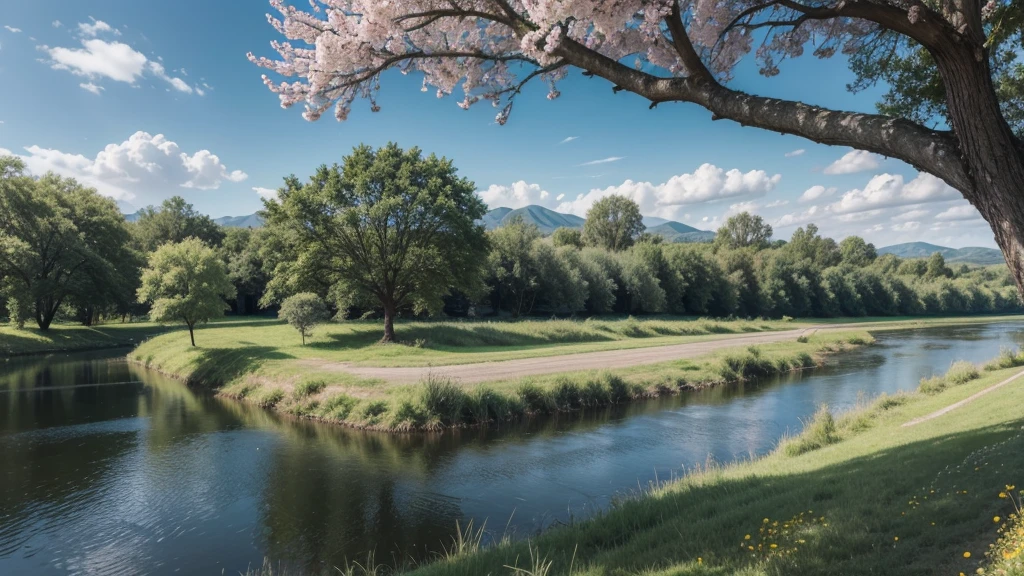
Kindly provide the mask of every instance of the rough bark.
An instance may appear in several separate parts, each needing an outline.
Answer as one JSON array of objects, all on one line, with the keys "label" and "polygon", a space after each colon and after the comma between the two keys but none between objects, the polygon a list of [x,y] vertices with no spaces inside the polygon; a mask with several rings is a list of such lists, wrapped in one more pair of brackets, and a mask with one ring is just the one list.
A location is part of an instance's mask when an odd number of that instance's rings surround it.
[{"label": "rough bark", "polygon": [[394,318],[396,314],[396,305],[392,302],[388,301],[383,303],[384,315],[384,335],[381,342],[386,343],[392,343],[397,341],[394,328]]}]

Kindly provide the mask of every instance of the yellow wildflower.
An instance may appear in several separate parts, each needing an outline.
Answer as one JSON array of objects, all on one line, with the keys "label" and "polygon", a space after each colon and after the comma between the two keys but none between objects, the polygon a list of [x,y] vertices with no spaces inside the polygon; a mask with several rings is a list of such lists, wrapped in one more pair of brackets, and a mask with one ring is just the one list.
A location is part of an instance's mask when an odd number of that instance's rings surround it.
[{"label": "yellow wildflower", "polygon": [[965,551],[963,554],[964,559],[965,558],[969,558],[971,557],[971,553],[969,551]]}]

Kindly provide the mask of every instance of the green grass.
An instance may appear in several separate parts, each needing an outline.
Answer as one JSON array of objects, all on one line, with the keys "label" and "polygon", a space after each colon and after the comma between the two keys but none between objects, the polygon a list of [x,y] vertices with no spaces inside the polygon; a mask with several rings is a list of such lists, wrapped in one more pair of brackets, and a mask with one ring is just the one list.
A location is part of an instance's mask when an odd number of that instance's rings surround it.
[{"label": "green grass", "polygon": [[507,542],[453,559],[443,558],[409,573],[416,576],[515,575],[510,566],[526,567],[532,556],[551,563],[549,573],[575,576],[620,575],[655,576],[740,574],[744,575],[973,574],[987,563],[986,552],[1001,534],[996,517],[1006,518],[1015,511],[1008,499],[998,497],[1007,485],[1023,485],[1024,414],[1018,409],[1024,402],[1024,386],[1008,385],[944,416],[904,429],[901,424],[964,398],[1013,374],[1014,370],[998,370],[935,395],[914,394],[885,397],[850,414],[825,417],[821,411],[801,436],[814,447],[795,456],[783,447],[765,458],[723,467],[711,465],[674,482],[652,487],[644,494],[623,500],[601,516],[548,531],[527,541]]},{"label": "green grass", "polygon": [[19,330],[12,326],[0,324],[0,356],[5,356],[123,347],[136,345],[148,338],[166,331],[168,329],[158,324],[147,323],[107,324],[89,327],[77,325],[52,325],[49,330],[43,331],[31,325]]}]

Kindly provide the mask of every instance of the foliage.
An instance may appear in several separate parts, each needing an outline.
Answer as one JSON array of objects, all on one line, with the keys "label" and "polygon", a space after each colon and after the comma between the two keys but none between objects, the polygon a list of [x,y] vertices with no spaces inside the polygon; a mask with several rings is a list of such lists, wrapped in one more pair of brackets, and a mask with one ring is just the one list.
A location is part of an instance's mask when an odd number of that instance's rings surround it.
[{"label": "foliage", "polygon": [[[349,306],[384,309],[385,341],[395,341],[393,322],[400,309],[408,308],[415,312],[439,312],[445,295],[456,289],[468,293],[477,293],[488,245],[482,227],[474,223],[486,211],[471,182],[458,176],[452,161],[432,155],[424,158],[418,148],[403,150],[393,143],[376,150],[364,145],[358,147],[337,166],[321,166],[305,185],[293,178],[286,179],[277,201],[267,201],[264,215],[275,244],[281,244],[290,258],[276,261],[266,299],[277,300],[297,291],[313,291],[328,296],[342,308]],[[320,284],[321,290],[296,289]]]},{"label": "foliage", "polygon": [[587,212],[582,234],[582,240],[585,245],[599,247],[613,251],[620,251],[630,247],[645,229],[639,207],[636,202],[624,196],[618,195],[611,195],[597,201]]},{"label": "foliage", "polygon": [[129,234],[119,210],[113,201],[71,179],[50,173],[35,181],[24,174],[24,164],[15,157],[0,157],[0,292],[7,300],[7,307],[14,323],[20,325],[33,316],[40,328],[46,330],[63,305],[70,305],[85,313],[79,314],[88,325],[102,311],[116,312],[128,306],[138,282],[139,256],[129,248]]},{"label": "foliage", "polygon": [[229,277],[236,290],[238,300],[236,311],[240,314],[248,313],[247,296],[258,302],[266,291],[266,286],[269,279],[268,268],[265,264],[261,251],[267,237],[264,229],[226,228],[224,232],[224,239],[218,251],[226,264]]},{"label": "foliage", "polygon": [[279,313],[279,317],[285,320],[300,333],[303,346],[306,338],[312,335],[312,330],[316,325],[325,321],[331,317],[324,302],[318,295],[311,293],[299,293],[287,298],[282,302]]},{"label": "foliage", "polygon": [[553,245],[557,247],[566,246],[573,247],[579,249],[583,248],[583,244],[582,230],[564,227],[559,227],[551,235]]},{"label": "foliage", "polygon": [[225,237],[225,231],[209,217],[196,211],[192,205],[179,196],[174,196],[163,201],[159,207],[149,206],[140,210],[137,219],[131,226],[133,235],[140,250],[148,253],[167,243],[178,243],[190,237],[200,239],[209,246],[219,246]]},{"label": "foliage", "polygon": [[221,316],[228,308],[223,299],[235,297],[235,289],[228,278],[224,265],[214,250],[197,238],[189,238],[179,243],[164,244],[149,256],[148,268],[143,272],[141,286],[138,291],[139,302],[152,302],[151,319],[158,322],[184,322],[189,329],[191,344],[195,347],[194,330],[196,325]]},{"label": "foliage", "polygon": [[751,247],[757,249],[763,249],[769,246],[773,232],[772,227],[759,216],[747,212],[743,212],[729,218],[723,226],[717,230],[714,242],[716,247],[732,249]]}]

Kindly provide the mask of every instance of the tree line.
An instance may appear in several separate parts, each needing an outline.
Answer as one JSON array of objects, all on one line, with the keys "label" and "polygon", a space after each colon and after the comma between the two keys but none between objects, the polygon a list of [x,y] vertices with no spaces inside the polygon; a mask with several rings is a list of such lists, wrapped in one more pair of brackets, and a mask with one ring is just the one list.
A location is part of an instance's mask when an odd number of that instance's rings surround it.
[{"label": "tree line", "polygon": [[813,317],[1007,312],[1020,310],[1021,303],[1007,266],[949,266],[939,253],[926,260],[879,256],[874,246],[853,235],[838,242],[822,236],[812,223],[796,230],[789,241],[773,239],[773,229],[759,217],[745,212],[729,218],[709,244],[671,244],[646,232],[638,206],[623,196],[611,196],[594,203],[582,229],[557,228],[549,237],[520,218],[488,232],[477,221],[487,212],[472,183],[459,176],[451,161],[391,144],[378,149],[360,145],[338,165],[320,167],[307,182],[289,175],[276,199],[265,201],[263,229],[223,228],[177,196],[140,211],[135,222],[126,222],[113,201],[80,184],[55,175],[30,178],[17,158],[0,158],[0,313],[19,325],[33,319],[44,330],[55,320],[88,323],[148,315],[152,320],[182,322],[190,329],[231,309],[241,315],[279,306],[289,297],[300,295],[285,310],[296,310],[294,323],[305,338],[309,322],[326,315],[320,304],[345,317],[382,317],[385,341],[395,340],[394,319],[402,315],[531,315],[678,314],[723,317]]}]

